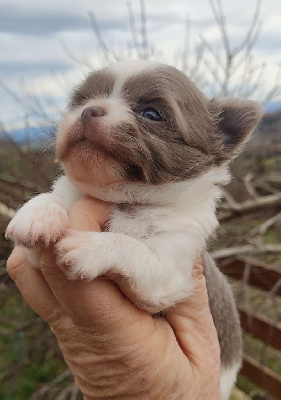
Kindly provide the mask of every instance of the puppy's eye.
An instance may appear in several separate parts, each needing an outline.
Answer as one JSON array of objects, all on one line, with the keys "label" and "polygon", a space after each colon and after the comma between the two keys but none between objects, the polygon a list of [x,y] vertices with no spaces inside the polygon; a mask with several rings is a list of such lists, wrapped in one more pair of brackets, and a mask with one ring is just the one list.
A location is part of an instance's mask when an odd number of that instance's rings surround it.
[{"label": "puppy's eye", "polygon": [[149,120],[156,121],[163,121],[163,119],[160,114],[156,109],[152,108],[147,108],[143,110],[140,113],[141,116]]}]

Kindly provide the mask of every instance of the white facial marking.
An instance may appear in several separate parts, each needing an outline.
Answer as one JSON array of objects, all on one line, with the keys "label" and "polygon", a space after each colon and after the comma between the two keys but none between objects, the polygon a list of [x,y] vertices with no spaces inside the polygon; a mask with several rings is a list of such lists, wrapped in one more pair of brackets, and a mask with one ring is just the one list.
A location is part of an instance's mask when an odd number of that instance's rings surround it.
[{"label": "white facial marking", "polygon": [[138,74],[144,71],[154,70],[157,66],[161,65],[160,63],[155,61],[139,60],[131,60],[129,61],[122,61],[111,67],[111,69],[116,75],[116,81],[112,92],[110,96],[112,98],[120,98],[121,90],[125,82],[130,76]]}]

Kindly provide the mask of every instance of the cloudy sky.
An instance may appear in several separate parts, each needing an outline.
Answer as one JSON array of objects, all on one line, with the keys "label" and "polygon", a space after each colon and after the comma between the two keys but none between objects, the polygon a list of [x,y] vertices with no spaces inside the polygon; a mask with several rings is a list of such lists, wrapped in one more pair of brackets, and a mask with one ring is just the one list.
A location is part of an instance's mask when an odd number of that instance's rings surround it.
[{"label": "cloudy sky", "polygon": [[[97,68],[104,64],[97,41],[92,28],[89,12],[95,13],[105,43],[119,55],[128,58],[131,45],[131,34],[126,0],[0,0],[0,102],[0,119],[8,130],[20,127],[23,123],[25,116],[29,114],[32,123],[44,123],[38,119],[35,121],[33,113],[44,114],[44,110],[56,120],[56,109],[63,109],[69,90],[92,68]],[[149,43],[157,49],[155,57],[171,64],[179,63],[178,55],[183,47],[184,41],[186,18],[190,19],[190,62],[194,62],[196,56],[195,52],[200,37],[204,37],[216,52],[220,54],[220,35],[208,0],[145,0]],[[259,92],[260,99],[274,83],[278,65],[281,61],[281,0],[263,0],[261,7],[261,15],[262,27],[260,36],[253,51],[256,66],[266,63],[267,67],[261,80],[262,86]],[[251,21],[256,5],[256,0],[222,0],[229,36],[234,47],[238,45],[246,33]],[[140,0],[130,0],[135,13],[135,21],[138,31],[140,28]],[[206,49],[207,64],[214,62]],[[204,79],[211,79],[203,69]],[[17,99],[23,104],[18,106]],[[11,92],[16,99],[11,99]],[[205,93],[211,95],[216,93]]]}]

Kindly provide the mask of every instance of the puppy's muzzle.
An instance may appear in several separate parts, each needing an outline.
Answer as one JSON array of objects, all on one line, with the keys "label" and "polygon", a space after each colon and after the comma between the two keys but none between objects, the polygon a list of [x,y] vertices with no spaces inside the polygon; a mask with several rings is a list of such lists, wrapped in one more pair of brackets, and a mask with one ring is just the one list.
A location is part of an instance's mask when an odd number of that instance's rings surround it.
[{"label": "puppy's muzzle", "polygon": [[85,123],[89,122],[89,120],[93,118],[105,116],[106,114],[106,113],[105,109],[97,106],[91,106],[93,107],[88,107],[83,110],[80,118],[81,122]]}]

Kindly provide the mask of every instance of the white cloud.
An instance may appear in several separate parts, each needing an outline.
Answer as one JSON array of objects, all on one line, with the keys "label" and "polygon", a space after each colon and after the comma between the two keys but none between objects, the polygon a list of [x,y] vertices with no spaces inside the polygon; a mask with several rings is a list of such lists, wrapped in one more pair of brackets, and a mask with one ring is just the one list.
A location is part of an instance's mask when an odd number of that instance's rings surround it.
[{"label": "white cloud", "polygon": [[[87,69],[79,66],[72,61],[62,49],[62,39],[78,60],[86,59],[94,66],[100,66],[99,49],[88,15],[89,10],[95,13],[106,43],[119,49],[123,46],[125,52],[131,37],[126,0],[109,0],[101,2],[100,0],[50,0],[46,1],[30,0],[2,0],[0,19],[0,78],[19,94],[19,79],[24,77],[27,81],[30,93],[53,98],[61,105],[66,97],[64,92],[79,81]],[[215,24],[208,0],[193,1],[181,0],[145,0],[150,40],[161,52],[163,61],[173,63],[175,55],[182,48],[184,35],[186,16],[191,19],[190,36],[191,49],[198,41],[198,34],[203,35],[211,44],[219,45],[221,40],[218,28]],[[264,0],[262,4],[262,13],[263,27],[261,35],[254,52],[258,63],[268,62],[269,67],[264,77],[265,87],[274,84],[276,66],[281,59],[280,53],[281,5],[280,0]],[[237,0],[233,2],[222,2],[232,43],[236,46],[247,31],[257,0]],[[10,127],[18,123],[18,114],[23,113],[0,88],[0,118]],[[139,0],[132,1],[136,16],[137,29],[140,29],[139,9]]]}]

